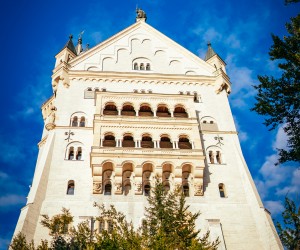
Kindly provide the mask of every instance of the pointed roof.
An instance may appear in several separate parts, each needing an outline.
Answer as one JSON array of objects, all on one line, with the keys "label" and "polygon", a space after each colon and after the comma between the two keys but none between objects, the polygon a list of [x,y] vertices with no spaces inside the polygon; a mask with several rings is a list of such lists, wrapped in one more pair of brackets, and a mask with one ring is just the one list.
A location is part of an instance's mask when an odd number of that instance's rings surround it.
[{"label": "pointed roof", "polygon": [[75,46],[74,45],[72,40],[73,36],[71,35],[70,34],[68,42],[66,43],[62,50],[66,48],[67,48],[71,51],[76,55],[77,55]]},{"label": "pointed roof", "polygon": [[204,60],[206,61],[215,55],[217,55],[217,54],[213,49],[211,46],[211,44],[209,41],[208,43],[207,46],[208,44],[208,49],[206,55],[205,54],[205,59]]}]

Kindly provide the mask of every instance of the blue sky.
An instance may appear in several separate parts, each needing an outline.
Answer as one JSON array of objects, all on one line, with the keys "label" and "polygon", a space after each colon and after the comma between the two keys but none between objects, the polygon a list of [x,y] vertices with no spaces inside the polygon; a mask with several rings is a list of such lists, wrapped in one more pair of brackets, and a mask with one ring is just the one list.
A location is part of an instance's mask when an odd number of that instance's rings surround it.
[{"label": "blue sky", "polygon": [[230,0],[226,1],[190,0],[183,1],[175,0],[131,0],[123,1],[103,0],[83,1],[33,0],[29,1],[19,0],[2,2],[0,9],[1,90],[2,119],[0,130],[0,249],[6,249],[15,227],[21,209],[25,204],[34,171],[37,154],[37,144],[40,140],[43,124],[40,108],[41,104],[52,95],[51,82],[51,75],[54,64],[54,57],[64,45],[71,33],[76,37],[84,29],[83,44],[89,43],[91,47],[129,26],[135,21],[135,8],[137,4],[147,12],[149,24],[197,55],[204,59],[207,41],[211,41],[213,48],[227,64],[227,71],[232,81],[232,93],[229,98],[239,134],[244,155],[265,205],[271,211],[274,218],[278,218],[283,208],[282,201],[287,193],[292,196],[299,192],[300,182],[300,171],[289,163],[283,167],[274,167],[277,158],[275,149],[285,147],[286,141],[285,135],[280,128],[270,132],[262,124],[263,118],[249,111],[254,102],[255,91],[252,86],[258,83],[257,76],[266,74],[279,75],[276,63],[269,60],[268,52],[272,43],[271,33],[283,36],[285,32],[284,24],[299,11],[300,4],[284,6],[283,0],[260,0],[244,1]]}]

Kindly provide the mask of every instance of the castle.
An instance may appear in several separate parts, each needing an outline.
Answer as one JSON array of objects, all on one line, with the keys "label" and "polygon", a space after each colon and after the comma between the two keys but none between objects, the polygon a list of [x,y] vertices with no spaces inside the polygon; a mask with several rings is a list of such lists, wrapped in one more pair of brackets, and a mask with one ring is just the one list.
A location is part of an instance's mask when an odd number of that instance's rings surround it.
[{"label": "castle", "polygon": [[[210,230],[211,241],[219,237],[221,243],[218,249],[283,249],[275,229],[269,212],[264,208],[243,156],[228,99],[231,89],[230,80],[226,73],[226,64],[209,43],[204,61],[146,23],[146,13],[138,9],[135,23],[117,34],[88,50],[83,48],[81,36],[75,47],[71,38],[57,55],[52,77],[53,96],[46,101],[41,108],[45,125],[39,146],[39,152],[32,185],[26,205],[21,211],[15,232],[23,232],[28,239],[33,239],[37,242],[50,236],[48,230],[40,224],[41,214],[52,216],[61,212],[62,207],[69,208],[74,218],[74,224],[98,215],[98,209],[93,206],[94,203],[114,204],[137,227],[141,225],[147,200],[156,175],[160,178],[166,190],[181,187],[192,212],[202,211],[196,226],[206,231]],[[96,230],[100,229],[103,225],[95,225]]]}]

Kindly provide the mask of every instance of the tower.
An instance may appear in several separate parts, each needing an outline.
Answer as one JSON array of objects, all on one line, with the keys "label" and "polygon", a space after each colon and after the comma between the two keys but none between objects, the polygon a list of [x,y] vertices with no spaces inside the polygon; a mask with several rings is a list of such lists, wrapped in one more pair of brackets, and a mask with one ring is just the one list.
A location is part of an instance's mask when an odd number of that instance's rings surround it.
[{"label": "tower", "polygon": [[93,206],[94,202],[115,205],[117,209],[125,213],[135,226],[139,226],[143,218],[143,210],[147,203],[146,198],[154,183],[154,177],[159,175],[166,190],[181,186],[191,210],[203,213],[196,225],[204,230],[210,230],[212,241],[218,236],[221,240],[220,249],[282,249],[269,213],[263,206],[242,154],[228,99],[231,87],[230,80],[226,73],[226,64],[209,45],[204,61],[173,41],[146,23],[146,15],[140,8],[135,23],[107,40],[86,51],[82,50],[82,37],[78,41],[78,45],[74,46],[71,35],[65,46],[57,55],[52,77],[53,95],[41,106],[45,125],[39,147],[39,152],[33,181],[26,206],[22,209],[15,232],[23,231],[29,239],[41,240],[48,237],[48,230],[40,225],[41,214],[53,215],[60,213],[62,207],[69,208],[74,218],[74,224],[98,214],[97,209]]}]

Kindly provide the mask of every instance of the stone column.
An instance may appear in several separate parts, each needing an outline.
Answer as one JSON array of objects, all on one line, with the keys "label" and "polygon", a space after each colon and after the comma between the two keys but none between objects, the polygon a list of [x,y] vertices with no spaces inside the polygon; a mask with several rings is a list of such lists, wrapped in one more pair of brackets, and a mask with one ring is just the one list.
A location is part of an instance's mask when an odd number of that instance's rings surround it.
[{"label": "stone column", "polygon": [[121,115],[122,107],[118,106],[117,108],[118,112],[119,117]]},{"label": "stone column", "polygon": [[169,109],[170,113],[171,113],[171,117],[174,117],[174,109]]}]

